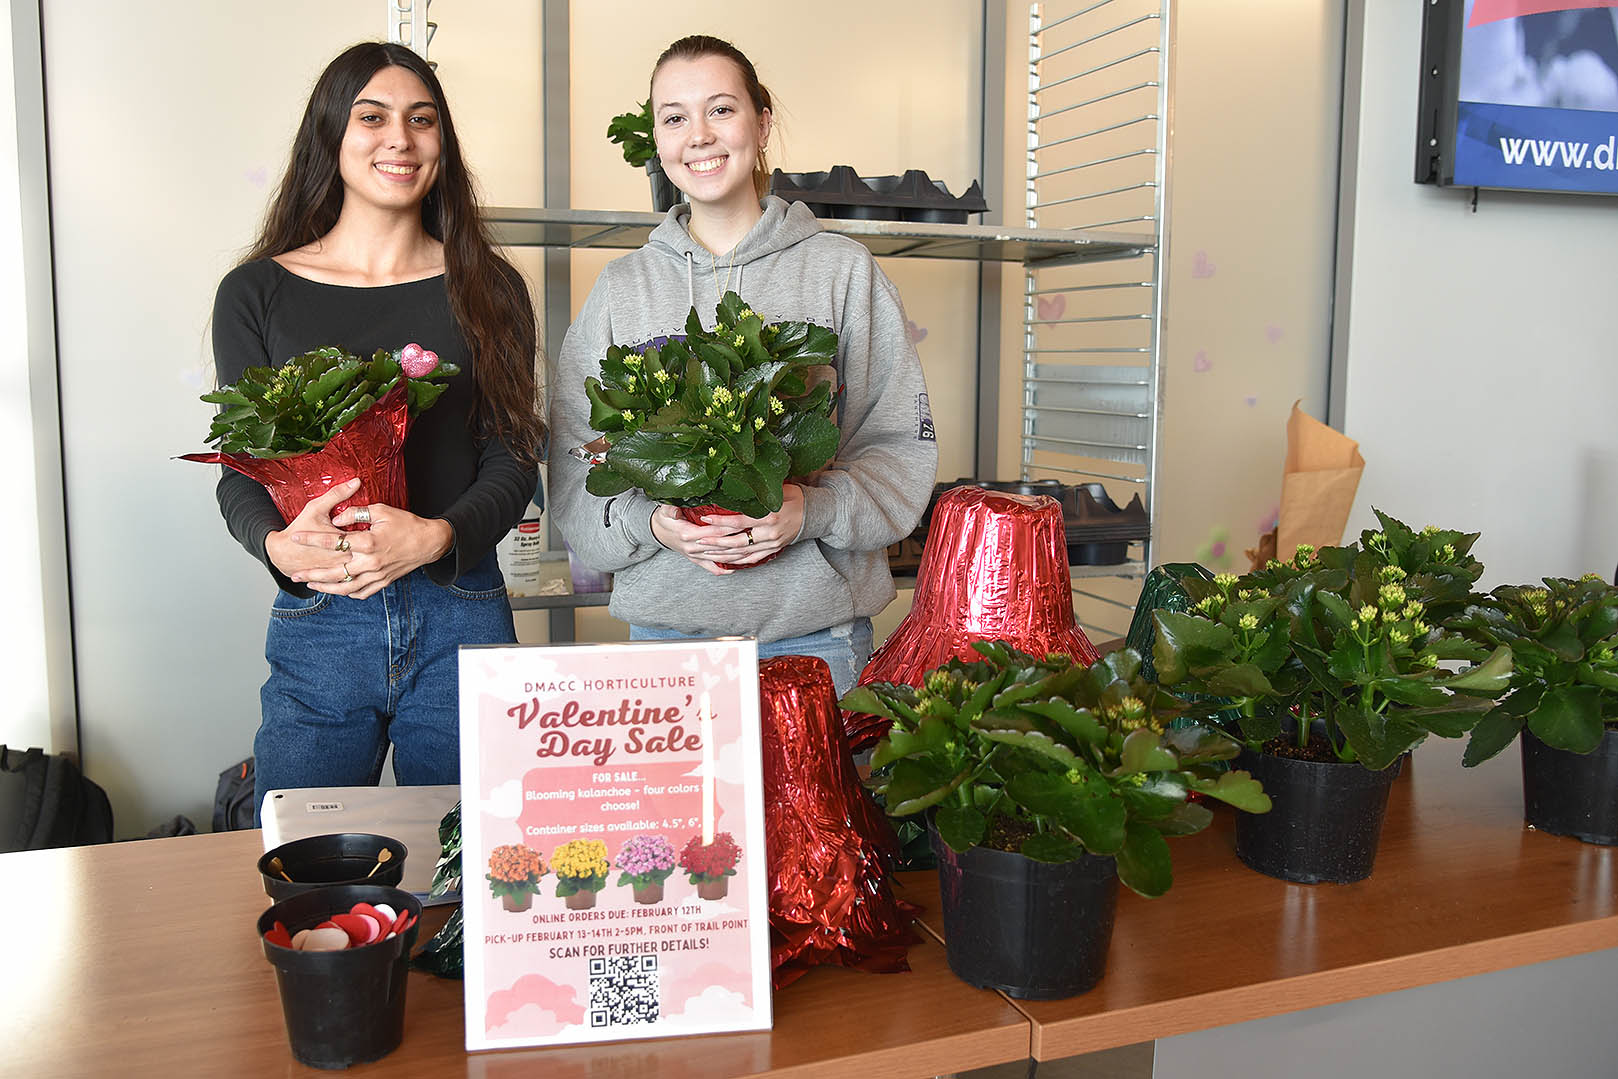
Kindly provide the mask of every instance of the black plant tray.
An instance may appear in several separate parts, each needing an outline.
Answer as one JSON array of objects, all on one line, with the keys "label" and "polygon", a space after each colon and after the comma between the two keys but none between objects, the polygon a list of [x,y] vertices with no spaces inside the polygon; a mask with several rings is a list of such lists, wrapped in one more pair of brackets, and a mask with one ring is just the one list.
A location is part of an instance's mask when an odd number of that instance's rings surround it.
[{"label": "black plant tray", "polygon": [[1150,538],[1150,523],[1139,494],[1134,495],[1127,507],[1120,509],[1107,494],[1102,483],[1065,485],[1055,480],[1014,481],[989,481],[961,478],[951,482],[937,484],[918,528],[904,541],[889,548],[890,569],[896,572],[915,572],[935,505],[944,492],[959,486],[974,486],[989,490],[1024,495],[1041,495],[1055,498],[1062,506],[1069,565],[1115,565],[1127,561],[1129,543]]},{"label": "black plant tray", "polygon": [[804,202],[817,217],[864,220],[897,220],[935,223],[966,224],[968,214],[987,212],[988,207],[975,180],[962,196],[951,196],[944,182],[932,180],[924,170],[908,170],[901,176],[860,177],[851,166],[839,165],[826,172],[790,173],[774,170],[770,192],[789,202]]}]

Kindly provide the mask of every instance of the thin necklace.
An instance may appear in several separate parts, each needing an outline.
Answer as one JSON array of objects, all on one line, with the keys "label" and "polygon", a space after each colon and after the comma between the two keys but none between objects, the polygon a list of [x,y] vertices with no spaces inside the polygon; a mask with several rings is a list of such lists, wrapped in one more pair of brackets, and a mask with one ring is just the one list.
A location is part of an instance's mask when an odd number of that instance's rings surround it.
[{"label": "thin necklace", "polygon": [[733,247],[730,253],[723,290],[720,286],[717,271],[717,257],[714,257],[711,263],[711,269],[715,286],[717,298],[721,300],[729,290],[730,281],[735,262],[735,248]]}]

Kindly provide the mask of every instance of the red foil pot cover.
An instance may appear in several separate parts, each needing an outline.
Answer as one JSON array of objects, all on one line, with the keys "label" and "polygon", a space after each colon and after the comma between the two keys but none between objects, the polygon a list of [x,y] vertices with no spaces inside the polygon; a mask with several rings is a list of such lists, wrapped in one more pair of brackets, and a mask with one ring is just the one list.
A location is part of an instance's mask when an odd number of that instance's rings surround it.
[{"label": "red foil pot cover", "polygon": [[[403,379],[382,399],[339,431],[320,451],[283,458],[263,459],[244,454],[214,452],[182,455],[182,460],[224,465],[264,485],[285,522],[291,523],[309,502],[336,485],[358,476],[362,482],[355,494],[332,509],[333,516],[346,507],[383,504],[407,510],[408,497],[403,448],[410,420],[406,385]],[[350,524],[346,530],[368,530],[369,523]]]},{"label": "red foil pot cover", "polygon": [[[1064,653],[1086,666],[1098,659],[1095,649],[1076,623],[1061,504],[1051,497],[1015,495],[963,485],[943,493],[933,512],[910,611],[862,671],[858,684],[885,682],[919,685],[925,673],[956,657],[977,659],[972,642],[1002,640],[1035,656]],[[889,724],[880,717],[852,713],[844,716],[844,729],[856,750],[875,743]]]},{"label": "red foil pot cover", "polygon": [[839,965],[875,972],[908,971],[907,949],[917,938],[909,923],[916,908],[895,899],[887,874],[898,843],[887,820],[860,785],[841,727],[832,677],[825,661],[814,657],[784,656],[760,664],[760,685],[766,833],[769,862],[773,984],[779,990],[816,965]]}]

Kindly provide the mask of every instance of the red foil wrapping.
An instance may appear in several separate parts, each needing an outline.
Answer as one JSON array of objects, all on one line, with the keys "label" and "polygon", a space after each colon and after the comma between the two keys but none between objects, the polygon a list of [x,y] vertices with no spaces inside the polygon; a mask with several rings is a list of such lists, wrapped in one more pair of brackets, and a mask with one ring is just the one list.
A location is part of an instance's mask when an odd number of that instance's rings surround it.
[{"label": "red foil wrapping", "polygon": [[766,831],[769,862],[773,984],[779,990],[816,965],[837,965],[882,973],[908,971],[907,948],[918,939],[910,925],[915,906],[895,900],[887,874],[898,845],[888,821],[860,785],[841,727],[832,677],[826,662],[814,657],[784,656],[760,664],[760,685]]},{"label": "red foil wrapping", "polygon": [[[277,459],[262,459],[247,455],[215,452],[183,455],[180,459],[205,463],[222,464],[264,485],[285,522],[291,523],[308,502],[336,485],[358,476],[362,482],[355,494],[332,509],[333,517],[344,508],[379,503],[407,510],[408,496],[403,451],[409,420],[406,384],[403,380],[374,405],[347,425],[317,452]],[[349,525],[345,530],[369,530],[368,522]]]},{"label": "red foil wrapping", "polygon": [[[1059,651],[1088,666],[1098,655],[1075,621],[1062,510],[1057,500],[1044,496],[1025,496],[964,486],[945,491],[935,507],[918,573],[912,608],[863,670],[858,683],[885,682],[919,685],[925,673],[955,657],[978,659],[970,645],[975,641],[1002,640],[1037,657]],[[878,741],[890,723],[881,717],[851,713],[844,715],[844,729],[852,746],[860,750]]]}]

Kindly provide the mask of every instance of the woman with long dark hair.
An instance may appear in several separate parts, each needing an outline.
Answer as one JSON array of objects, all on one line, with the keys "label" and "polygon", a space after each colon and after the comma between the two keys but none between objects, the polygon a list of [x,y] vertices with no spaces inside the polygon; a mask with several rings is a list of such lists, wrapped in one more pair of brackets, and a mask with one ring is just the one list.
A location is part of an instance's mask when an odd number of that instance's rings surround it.
[{"label": "woman with long dark hair", "polygon": [[[262,716],[255,742],[258,812],[265,792],[277,788],[375,784],[391,743],[396,779],[404,785],[458,782],[457,649],[463,644],[512,642],[516,632],[493,547],[521,516],[535,488],[538,451],[545,431],[537,410],[535,319],[525,283],[491,248],[440,83],[422,58],[397,44],[363,43],[347,49],[327,66],[313,90],[259,238],[219,286],[212,323],[220,384],[234,382],[248,366],[276,365],[311,349],[335,345],[361,356],[415,342],[462,368],[434,407],[414,420],[404,450],[410,507],[376,504],[330,513],[356,486],[342,483],[285,523],[259,483],[225,469],[216,493],[231,534],[267,567],[280,589],[272,608],[266,648],[271,673],[261,692]],[[343,532],[342,526],[369,521],[369,531]]]}]

